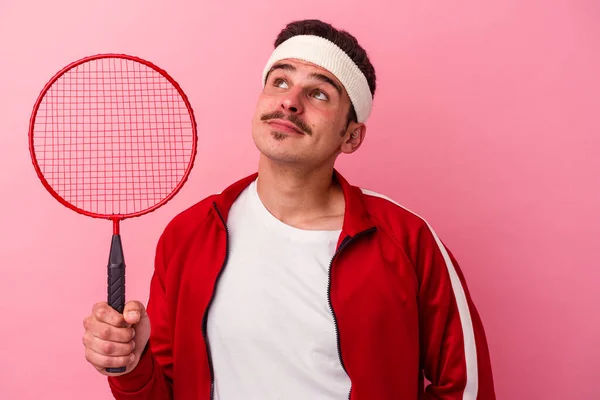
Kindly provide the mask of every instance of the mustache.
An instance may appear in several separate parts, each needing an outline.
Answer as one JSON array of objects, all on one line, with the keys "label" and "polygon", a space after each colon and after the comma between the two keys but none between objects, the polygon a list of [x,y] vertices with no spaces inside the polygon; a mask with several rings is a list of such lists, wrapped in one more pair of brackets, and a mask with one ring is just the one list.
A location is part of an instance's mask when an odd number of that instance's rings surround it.
[{"label": "mustache", "polygon": [[312,131],[308,125],[297,116],[293,114],[286,117],[286,115],[281,111],[277,111],[265,114],[260,117],[261,121],[267,121],[273,119],[281,119],[290,121],[292,123],[299,129],[303,132],[309,135],[312,135]]}]

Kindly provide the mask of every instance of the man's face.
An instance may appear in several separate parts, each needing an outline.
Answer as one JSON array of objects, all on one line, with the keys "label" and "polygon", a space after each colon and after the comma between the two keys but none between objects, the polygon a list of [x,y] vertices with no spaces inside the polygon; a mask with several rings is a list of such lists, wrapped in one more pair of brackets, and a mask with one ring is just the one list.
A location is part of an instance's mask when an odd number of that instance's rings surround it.
[{"label": "man's face", "polygon": [[[278,61],[269,74],[264,88],[259,97],[252,123],[253,139],[260,152],[273,161],[316,167],[329,162],[333,163],[340,152],[351,153],[357,149],[363,139],[364,125],[352,122],[347,124],[351,102],[341,83],[328,71],[311,63],[293,59]],[[361,133],[357,138],[351,138],[350,134],[357,130]]]}]

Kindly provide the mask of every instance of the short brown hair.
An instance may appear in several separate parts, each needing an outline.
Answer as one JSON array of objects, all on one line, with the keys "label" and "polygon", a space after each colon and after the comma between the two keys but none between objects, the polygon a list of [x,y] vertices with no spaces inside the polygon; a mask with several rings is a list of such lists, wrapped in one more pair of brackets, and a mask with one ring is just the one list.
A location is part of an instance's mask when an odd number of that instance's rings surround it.
[{"label": "short brown hair", "polygon": [[[289,38],[299,35],[313,35],[322,37],[332,42],[342,49],[354,62],[365,76],[367,80],[372,96],[374,96],[376,88],[376,76],[374,68],[369,59],[367,53],[359,44],[356,38],[346,31],[334,28],[331,24],[315,19],[307,19],[288,23],[284,29],[278,35],[274,43],[274,47],[278,46]],[[348,120],[357,122],[356,112],[351,104]]]}]

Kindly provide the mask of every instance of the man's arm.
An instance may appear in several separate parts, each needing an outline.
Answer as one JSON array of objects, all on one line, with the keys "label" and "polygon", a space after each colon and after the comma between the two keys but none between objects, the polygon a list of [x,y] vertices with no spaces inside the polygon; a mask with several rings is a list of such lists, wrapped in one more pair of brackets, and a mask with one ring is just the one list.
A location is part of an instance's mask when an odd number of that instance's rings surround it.
[{"label": "man's arm", "polygon": [[417,269],[420,284],[419,293],[419,301],[421,365],[425,376],[431,383],[425,390],[423,399],[428,400],[438,399],[442,400],[495,400],[494,384],[488,347],[482,322],[468,291],[465,279],[457,262],[432,229],[427,224],[420,233],[417,260]]},{"label": "man's arm", "polygon": [[171,326],[168,316],[167,305],[165,297],[165,280],[166,270],[164,242],[164,233],[158,243],[156,252],[154,273],[151,281],[149,298],[147,310],[151,326],[151,332],[149,341],[139,362],[135,369],[128,373],[117,377],[109,377],[108,380],[112,393],[116,400],[167,400],[172,399],[172,364]]}]

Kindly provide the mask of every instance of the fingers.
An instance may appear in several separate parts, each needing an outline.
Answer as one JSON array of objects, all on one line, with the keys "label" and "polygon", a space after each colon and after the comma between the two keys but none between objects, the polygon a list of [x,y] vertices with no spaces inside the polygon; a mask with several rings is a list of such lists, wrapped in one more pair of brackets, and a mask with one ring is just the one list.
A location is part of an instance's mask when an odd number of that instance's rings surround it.
[{"label": "fingers", "polygon": [[83,337],[83,342],[86,348],[87,348],[94,352],[104,356],[118,357],[125,356],[129,356],[135,348],[135,341],[131,340],[125,343],[105,340],[93,335],[88,330]]},{"label": "fingers", "polygon": [[86,347],[85,352],[85,356],[87,361],[93,365],[96,369],[101,370],[108,368],[116,368],[125,366],[129,366],[134,363],[135,359],[134,354],[131,354],[123,356],[109,356],[95,352],[90,347]]},{"label": "fingers", "polygon": [[[149,321],[144,305],[137,301],[131,301],[125,305],[122,315],[105,302],[101,302],[94,305],[91,315],[84,319],[83,323],[85,330],[82,340],[85,347],[85,358],[99,371],[105,375],[121,375],[106,372],[106,368],[130,367],[135,368],[137,362],[135,354],[140,354],[147,342],[150,328]],[[135,328],[140,329],[140,336],[134,340],[136,333]],[[139,342],[136,347],[135,341]]]},{"label": "fingers", "polygon": [[129,324],[135,324],[139,322],[142,318],[146,317],[146,311],[144,306],[141,302],[137,301],[129,301],[125,306],[123,312],[124,320]]},{"label": "fingers", "polygon": [[125,320],[122,314],[117,311],[110,306],[105,302],[101,302],[95,304],[92,310],[92,315],[97,320],[116,327],[119,326],[125,326],[126,324]]},{"label": "fingers", "polygon": [[117,327],[101,321],[91,316],[84,320],[84,327],[87,333],[101,340],[122,343],[127,343],[133,339],[135,335],[135,330],[131,327]]}]

